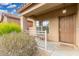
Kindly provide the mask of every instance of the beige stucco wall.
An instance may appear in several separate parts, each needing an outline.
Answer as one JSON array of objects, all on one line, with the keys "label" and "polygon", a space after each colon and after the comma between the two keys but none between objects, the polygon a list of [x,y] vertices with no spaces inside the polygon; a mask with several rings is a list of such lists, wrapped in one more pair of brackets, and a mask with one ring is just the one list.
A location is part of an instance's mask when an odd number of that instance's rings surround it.
[{"label": "beige stucco wall", "polygon": [[1,19],[1,14],[0,16],[0,21]]},{"label": "beige stucco wall", "polygon": [[[20,24],[20,19],[16,19],[10,18],[6,16],[3,17],[3,22],[14,22]],[[1,21],[1,17],[2,17],[0,14],[0,19]]]},{"label": "beige stucco wall", "polygon": [[5,18],[7,18],[7,22],[14,22],[20,25],[20,19],[15,19],[7,17]]},{"label": "beige stucco wall", "polygon": [[59,31],[58,26],[58,17],[51,17],[53,18],[49,19],[49,27],[48,40],[49,40],[57,42],[59,39],[59,33],[58,29]]},{"label": "beige stucco wall", "polygon": [[76,19],[76,44],[79,48],[79,4],[76,6],[78,7]]},{"label": "beige stucco wall", "polygon": [[7,22],[8,19],[5,15],[3,21],[3,22]]}]

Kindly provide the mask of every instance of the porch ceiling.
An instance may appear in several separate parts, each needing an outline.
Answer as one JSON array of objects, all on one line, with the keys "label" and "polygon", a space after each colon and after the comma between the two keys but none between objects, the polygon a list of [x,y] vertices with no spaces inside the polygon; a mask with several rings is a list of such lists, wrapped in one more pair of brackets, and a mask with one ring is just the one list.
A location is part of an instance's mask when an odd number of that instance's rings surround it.
[{"label": "porch ceiling", "polygon": [[47,12],[60,8],[66,5],[70,5],[71,4],[67,4],[63,5],[62,3],[45,3],[43,4],[39,4],[29,9],[22,13],[22,15],[27,16],[35,16],[46,13]]}]

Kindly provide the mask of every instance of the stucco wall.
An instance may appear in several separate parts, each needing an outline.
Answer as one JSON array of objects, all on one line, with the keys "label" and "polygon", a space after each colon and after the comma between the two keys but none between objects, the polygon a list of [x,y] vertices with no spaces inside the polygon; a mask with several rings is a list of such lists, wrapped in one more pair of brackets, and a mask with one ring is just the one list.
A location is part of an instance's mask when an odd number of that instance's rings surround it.
[{"label": "stucco wall", "polygon": [[1,20],[1,14],[0,16],[0,22]]},{"label": "stucco wall", "polygon": [[5,15],[3,21],[3,22],[7,22],[8,19]]},{"label": "stucco wall", "polygon": [[77,6],[78,10],[77,11],[76,22],[76,44],[79,48],[79,3]]},{"label": "stucco wall", "polygon": [[28,30],[27,26],[27,22],[25,17],[24,16],[23,23],[23,28],[26,32],[27,28]]},{"label": "stucco wall", "polygon": [[7,22],[14,22],[20,25],[20,19],[15,19],[7,17]]},{"label": "stucco wall", "polygon": [[56,41],[56,43],[59,39],[59,33],[58,29],[59,31],[58,26],[58,17],[54,17],[51,19],[49,19],[49,30],[48,39],[52,41]]}]

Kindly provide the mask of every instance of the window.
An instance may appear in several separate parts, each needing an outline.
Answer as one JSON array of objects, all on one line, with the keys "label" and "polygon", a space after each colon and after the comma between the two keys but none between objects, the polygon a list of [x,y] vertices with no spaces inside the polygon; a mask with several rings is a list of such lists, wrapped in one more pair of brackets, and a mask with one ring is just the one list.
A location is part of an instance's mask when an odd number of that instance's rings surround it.
[{"label": "window", "polygon": [[27,21],[28,25],[28,27],[33,27],[33,22],[31,21]]},{"label": "window", "polygon": [[45,20],[41,21],[36,21],[36,30],[39,31],[43,31],[47,30],[47,34],[49,31],[49,21],[48,20]]},{"label": "window", "polygon": [[49,22],[50,21],[46,20],[42,22],[43,30],[45,31],[46,29],[48,34],[49,30]]}]

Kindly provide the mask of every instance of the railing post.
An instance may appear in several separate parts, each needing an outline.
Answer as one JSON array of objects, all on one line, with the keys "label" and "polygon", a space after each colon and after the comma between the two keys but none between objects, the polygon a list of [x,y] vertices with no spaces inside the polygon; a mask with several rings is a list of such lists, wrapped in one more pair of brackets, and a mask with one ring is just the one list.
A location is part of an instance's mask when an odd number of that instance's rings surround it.
[{"label": "railing post", "polygon": [[47,49],[47,31],[45,29],[45,49]]}]

